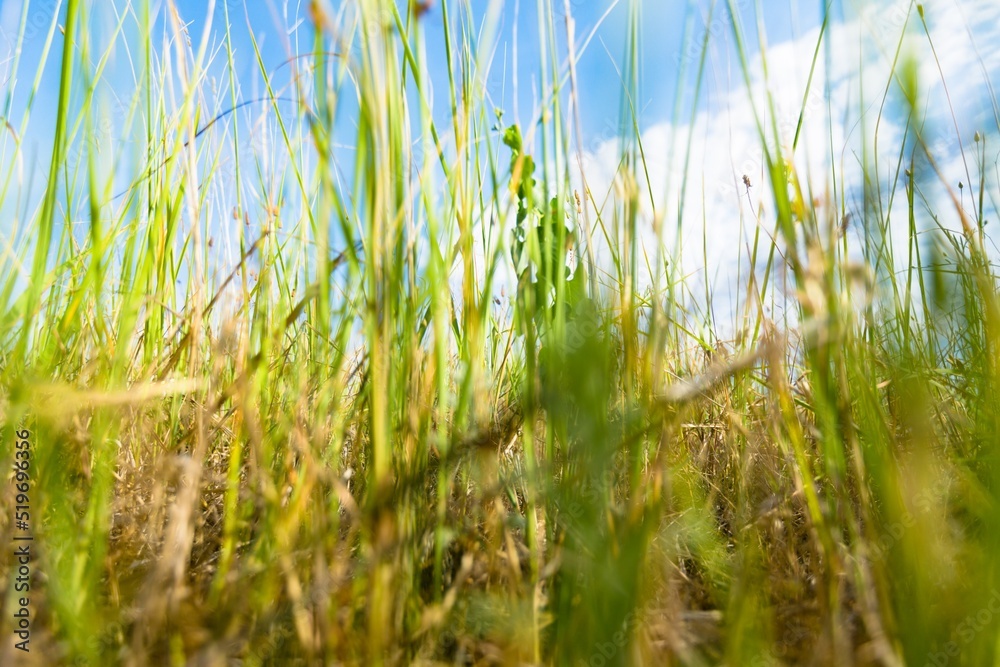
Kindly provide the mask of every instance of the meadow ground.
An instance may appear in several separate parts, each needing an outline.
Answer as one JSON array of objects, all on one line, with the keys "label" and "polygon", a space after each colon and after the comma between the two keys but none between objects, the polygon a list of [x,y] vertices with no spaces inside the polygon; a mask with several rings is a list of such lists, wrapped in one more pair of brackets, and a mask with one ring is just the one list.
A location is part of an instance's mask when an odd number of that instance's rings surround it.
[{"label": "meadow ground", "polygon": [[[959,138],[972,176],[958,187],[923,134],[928,101],[915,60],[938,58],[923,6],[905,3],[882,99],[853,101],[855,110],[890,105],[903,128],[887,168],[856,155],[862,180],[845,185],[838,167],[806,172],[797,148],[807,106],[817,120],[833,116],[829,95],[813,108],[809,79],[791,136],[778,124],[770,91],[753,88],[769,58],[740,1],[679,3],[678,12],[724,31],[685,31],[675,118],[694,117],[713,40],[731,45],[756,134],[760,173],[735,176],[761,202],[735,213],[748,230],[738,286],[722,298],[670,244],[683,208],[657,201],[637,112],[643,2],[627,7],[627,48],[619,62],[622,135],[613,140],[613,177],[604,192],[588,176],[580,125],[579,48],[595,48],[567,17],[578,3],[538,1],[537,108],[520,124],[492,104],[482,82],[507,62],[490,41],[498,3],[309,3],[304,20],[288,27],[296,49],[277,76],[250,35],[261,89],[253,94],[236,72],[233,30],[251,3],[208,2],[204,17],[183,16],[173,2],[120,1],[97,22],[97,3],[66,0],[46,22],[25,2],[11,43],[42,45],[40,63],[11,52],[0,165],[0,268],[0,453],[5,476],[0,498],[2,665],[637,665],[1000,665],[1000,302],[987,225],[999,190],[993,153],[999,125]],[[442,26],[448,84],[431,92],[427,24]],[[50,129],[51,150],[39,156],[21,149],[29,119]],[[823,18],[808,72],[819,71],[834,18]],[[690,201],[709,198],[696,172],[684,169],[679,180]],[[58,71],[58,93],[46,98],[35,75],[48,65]],[[690,157],[694,133],[677,132],[671,150]],[[705,220],[686,236],[711,236],[714,220]],[[128,69],[127,95],[112,69]]]}]

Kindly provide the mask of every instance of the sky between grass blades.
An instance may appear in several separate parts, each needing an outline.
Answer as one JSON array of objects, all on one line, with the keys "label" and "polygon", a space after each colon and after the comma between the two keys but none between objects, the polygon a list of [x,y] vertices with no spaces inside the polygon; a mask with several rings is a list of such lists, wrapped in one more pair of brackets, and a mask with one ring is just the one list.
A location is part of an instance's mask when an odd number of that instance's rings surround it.
[{"label": "sky between grass blades", "polygon": [[[923,4],[929,38],[912,1],[854,2],[732,2],[752,42],[752,99],[740,74],[727,3],[700,0],[689,3],[642,2],[639,98],[631,101],[641,135],[651,182],[638,184],[644,191],[640,230],[651,263],[659,241],[680,258],[680,273],[711,284],[718,302],[732,305],[733,289],[748,270],[747,248],[758,219],[770,233],[773,226],[751,98],[761,111],[765,86],[775,95],[777,120],[785,147],[791,146],[805,99],[796,163],[801,178],[832,219],[854,221],[847,232],[862,240],[867,206],[889,206],[890,197],[905,176],[898,172],[898,150],[907,122],[899,86],[890,76],[900,36],[906,32],[901,58],[913,58],[920,68],[922,132],[952,189],[962,182],[967,207],[982,178],[995,182],[999,117],[992,87],[1000,72],[1000,53],[990,47],[1000,39],[1000,5],[989,0],[942,0]],[[205,3],[185,0],[174,4],[193,44],[206,46],[206,77],[214,96],[203,99],[202,127],[218,114],[225,114],[199,138],[203,160],[221,165],[203,185],[208,194],[204,209],[223,265],[237,262],[239,251],[233,220],[236,161],[229,148],[238,130],[244,147],[240,165],[250,207],[281,207],[287,219],[303,216],[274,114],[279,112],[301,139],[306,133],[293,79],[310,47],[308,3],[217,1],[209,17]],[[31,244],[22,232],[40,202],[53,123],[49,113],[35,113],[22,125],[38,61],[60,4],[50,0],[29,0],[28,5],[8,0],[0,5],[0,79],[5,80],[8,123],[21,134],[19,154],[11,132],[0,139],[0,168],[14,172],[17,197],[5,197],[1,231],[6,245]],[[627,40],[628,2],[569,2],[576,24],[577,46],[589,39],[578,63],[581,150],[588,184],[598,205],[609,200],[617,171],[620,133],[628,134],[632,120],[620,116],[622,87],[619,63]],[[134,86],[138,56],[126,46],[138,28],[137,8],[133,2],[117,1],[92,6],[92,52],[108,55],[97,97],[102,113],[95,140],[109,187],[108,207],[125,206],[119,195],[132,183],[135,153],[130,144],[141,123]],[[539,107],[537,23],[534,2],[483,3],[473,6],[474,28],[479,31],[483,90],[489,104],[505,112],[503,122],[530,127]],[[442,49],[441,7],[433,7],[426,17],[431,102],[439,119],[447,117],[447,67]],[[58,91],[58,59],[49,54],[33,102],[37,109],[54,109]],[[917,171],[922,196],[934,211],[947,212],[944,186],[924,171]],[[338,150],[346,165],[351,163],[354,106],[345,94]],[[151,3],[157,39],[170,54],[171,32],[162,3]],[[806,95],[810,64],[826,10],[829,16],[825,49]],[[228,90],[225,16],[230,20],[238,91]],[[28,27],[19,73],[10,71],[22,11]],[[85,187],[65,205],[80,228],[88,207]],[[258,101],[267,94],[251,35],[280,102]],[[694,98],[701,43],[708,36],[704,83]],[[495,291],[510,294],[511,267],[501,265]],[[906,226],[893,225],[891,239],[905,248]],[[257,186],[257,168],[277,187],[268,193]],[[304,140],[296,160],[307,167],[312,157]],[[654,207],[663,220],[661,240],[653,232]],[[597,256],[606,271],[608,254],[597,235]],[[175,75],[166,59],[156,64],[169,80]],[[78,136],[70,158],[87,154]],[[328,7],[332,16],[349,16],[337,2]],[[946,228],[957,228],[957,216],[937,219]],[[986,173],[981,175],[976,150],[985,151]],[[61,49],[61,33],[55,29],[51,54]],[[920,211],[924,231],[937,224]],[[455,268],[452,285],[461,283],[461,268]],[[234,98],[245,105],[227,115]],[[940,72],[930,49],[933,43],[940,61]],[[672,115],[678,90],[680,116]],[[579,172],[570,170],[579,190]],[[693,39],[683,40],[686,25]],[[973,145],[977,131],[984,141]],[[834,173],[840,182],[825,182]]]}]

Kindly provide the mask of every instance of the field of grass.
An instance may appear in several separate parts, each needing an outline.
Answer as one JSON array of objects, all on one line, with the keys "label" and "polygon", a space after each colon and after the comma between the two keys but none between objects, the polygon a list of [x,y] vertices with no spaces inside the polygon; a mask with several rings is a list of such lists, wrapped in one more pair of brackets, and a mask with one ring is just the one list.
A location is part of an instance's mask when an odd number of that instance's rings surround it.
[{"label": "field of grass", "polygon": [[[672,246],[643,240],[679,236],[679,210],[656,200],[637,108],[643,2],[628,6],[627,49],[618,62],[622,136],[610,189],[592,190],[584,159],[577,55],[593,45],[568,17],[578,2],[532,1],[542,56],[536,66],[537,106],[517,122],[484,91],[484,80],[506,67],[509,51],[493,49],[499,3],[308,2],[308,20],[289,27],[288,61],[274,73],[253,42],[261,87],[255,94],[237,78],[231,31],[274,3],[208,2],[201,33],[192,33],[172,2],[116,1],[113,21],[94,22],[95,2],[68,0],[39,28],[34,3],[24,3],[14,44],[44,43],[42,62],[11,61],[0,147],[0,456],[2,665],[856,665],[1000,665],[1000,296],[987,225],[997,188],[992,142],[1000,125],[961,139],[973,179],[956,188],[925,139],[923,85],[903,35],[933,52],[923,6],[909,4],[882,99],[857,102],[874,113],[891,98],[906,130],[889,167],[858,156],[865,178],[853,202],[838,170],[806,172],[766,93],[751,96],[763,168],[739,186],[764,197],[744,213],[748,241],[730,318],[709,316],[723,299]],[[725,0],[676,5],[727,25],[723,35],[686,31],[675,121],[695,114],[712,39],[728,40],[749,89],[758,28],[731,19],[752,3]],[[431,91],[428,60],[443,51],[426,36],[429,21],[443,26],[449,86]],[[52,133],[50,152],[36,156],[21,149],[29,119]],[[38,107],[39,74],[47,64],[59,70],[57,104]],[[130,70],[130,95],[107,100],[109,62]],[[30,653],[16,648],[23,596],[30,596]],[[680,175],[690,201],[708,197],[692,169]],[[27,593],[17,586],[22,544],[31,548]],[[824,22],[811,64],[828,56]],[[692,152],[679,133],[672,151]]]}]

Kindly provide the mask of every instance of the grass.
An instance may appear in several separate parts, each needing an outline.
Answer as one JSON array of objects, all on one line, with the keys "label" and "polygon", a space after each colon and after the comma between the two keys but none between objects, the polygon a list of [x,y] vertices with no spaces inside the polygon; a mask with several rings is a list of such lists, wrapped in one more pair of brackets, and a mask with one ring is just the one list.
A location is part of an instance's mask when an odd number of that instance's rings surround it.
[{"label": "grass", "polygon": [[[710,234],[680,226],[685,204],[704,197],[691,163],[693,139],[674,134],[670,159],[684,155],[680,212],[657,200],[638,118],[643,3],[630,3],[621,84],[619,160],[611,192],[592,191],[584,158],[576,55],[594,46],[573,24],[570,1],[538,0],[538,106],[519,124],[485,92],[484,81],[510,64],[495,46],[499,4],[474,14],[466,2],[408,8],[374,0],[309,7],[310,20],[288,33],[286,72],[269,71],[256,41],[251,42],[263,90],[251,96],[239,79],[234,46],[238,3],[217,3],[205,38],[191,33],[172,3],[118,2],[111,25],[93,23],[91,3],[68,0],[48,25],[38,74],[16,56],[6,93],[2,205],[12,221],[0,255],[0,431],[5,444],[29,428],[33,561],[31,654],[0,647],[3,664],[143,665],[430,664],[997,665],[1000,592],[1000,311],[987,231],[989,131],[965,146],[977,169],[956,192],[929,146],[916,63],[903,47],[906,33],[932,43],[923,7],[911,4],[880,106],[899,99],[906,136],[895,150],[861,155],[860,235],[846,234],[849,184],[837,167],[807,178],[783,139],[771,95],[753,95],[766,201],[753,215],[733,337],[722,340],[711,285],[697,286],[682,256],[642,242],[649,223],[659,238]],[[751,43],[734,0],[708,3],[730,33],[700,38],[688,13],[673,124],[697,115],[712,39],[732,40],[748,90],[753,90]],[[23,173],[28,120],[54,126],[45,191],[35,203]],[[441,21],[449,76],[444,92],[429,85],[428,21]],[[58,104],[52,112],[35,107],[43,66],[61,50]],[[130,83],[105,137],[110,64],[127,61]],[[13,544],[14,473],[2,491],[4,544]],[[823,20],[808,81],[826,52],[829,21]],[[22,45],[36,18],[25,3],[16,44]],[[17,595],[4,596],[2,627],[10,631]],[[797,146],[811,96],[806,90],[793,132]],[[0,573],[11,582],[17,566],[5,546]],[[894,248],[892,230],[906,228],[906,249]],[[19,459],[4,445],[5,469]],[[783,322],[766,314],[782,304]]]}]

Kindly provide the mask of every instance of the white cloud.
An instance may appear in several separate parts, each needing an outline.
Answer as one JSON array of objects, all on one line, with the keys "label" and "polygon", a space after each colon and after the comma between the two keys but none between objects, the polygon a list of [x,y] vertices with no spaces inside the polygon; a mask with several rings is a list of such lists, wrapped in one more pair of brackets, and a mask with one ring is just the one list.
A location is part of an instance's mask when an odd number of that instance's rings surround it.
[{"label": "white cloud", "polygon": [[[716,84],[721,91],[689,125],[656,124],[641,133],[655,200],[666,214],[664,241],[672,252],[682,186],[686,188],[680,255],[686,273],[697,272],[714,283],[721,294],[736,284],[736,263],[743,254],[741,272],[747,272],[746,245],[757,223],[753,214],[762,208],[761,225],[769,232],[774,230],[773,204],[764,174],[763,156],[749,96],[739,70],[728,67],[729,53],[718,67],[728,78]],[[802,133],[794,159],[801,181],[822,204],[821,213],[840,220],[839,206],[829,200],[833,193],[831,165],[836,168],[838,196],[846,189],[846,208],[857,222],[865,195],[861,162],[867,151],[879,198],[887,204],[889,186],[895,178],[905,121],[898,84],[891,81],[893,58],[911,3],[907,0],[890,3],[867,3],[853,20],[832,25],[826,38],[830,43],[829,72],[823,51],[817,65],[810,94],[806,99]],[[972,136],[977,129],[996,143],[997,129],[984,73],[993,78],[1000,74],[1000,5],[992,0],[946,0],[924,3],[926,19],[953,106],[949,106],[931,50],[914,4],[901,59],[913,54],[919,64],[922,103],[927,114],[927,136],[951,184],[979,179],[972,152]],[[775,102],[775,116],[786,155],[790,152],[819,31],[816,27],[795,40],[771,45],[767,50],[768,79],[765,85],[764,63],[759,55],[750,62],[751,84],[757,111],[765,112],[765,90],[769,89]],[[616,138],[601,143],[584,156],[588,183],[599,205],[613,185],[619,147]],[[937,185],[926,184],[936,201],[942,222],[957,227],[957,219]],[[652,216],[647,193],[642,218],[645,245],[651,254],[656,242],[652,232]],[[898,248],[906,248],[906,218],[899,216],[891,231]],[[969,162],[967,176],[951,115],[953,108]],[[684,176],[685,147],[689,137],[693,140],[691,164]],[[987,154],[987,173],[993,173],[997,149]],[[903,190],[899,180],[895,211],[902,212]],[[824,86],[828,80],[831,93],[828,117]],[[749,197],[743,182],[744,174],[752,181]]]}]

